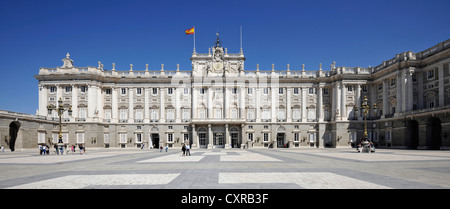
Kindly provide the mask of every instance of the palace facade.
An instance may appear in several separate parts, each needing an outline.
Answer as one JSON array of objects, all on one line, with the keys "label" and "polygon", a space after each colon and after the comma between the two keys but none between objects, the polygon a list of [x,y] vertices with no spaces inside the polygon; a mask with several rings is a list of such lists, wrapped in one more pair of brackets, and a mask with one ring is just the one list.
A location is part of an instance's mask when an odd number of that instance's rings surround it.
[{"label": "palace facade", "polygon": [[[150,70],[148,65],[143,69],[135,69],[132,64],[128,70],[117,70],[113,62],[111,70],[106,70],[100,61],[97,67],[76,67],[69,54],[63,59],[63,66],[54,68],[41,68],[35,77],[39,82],[39,105],[38,116],[32,116],[34,137],[28,137],[29,142],[21,142],[23,147],[35,147],[39,144],[57,143],[59,129],[57,112],[48,108],[57,105],[60,98],[65,108],[72,107],[72,116],[65,112],[62,116],[62,133],[64,143],[69,145],[82,143],[89,147],[158,147],[162,146],[179,147],[184,143],[189,143],[195,148],[244,148],[347,147],[354,146],[364,134],[366,123],[368,137],[379,147],[389,147],[421,149],[445,149],[450,147],[450,68],[450,39],[421,52],[403,52],[375,67],[348,67],[331,65],[329,70],[322,69],[321,63],[317,71],[306,71],[304,66],[295,71],[288,64],[285,69],[259,69],[258,65],[250,70],[244,68],[246,59],[241,48],[240,53],[228,53],[218,38],[207,54],[194,51],[191,57],[192,69],[188,71],[177,69],[166,70],[162,64],[160,70]],[[370,107],[366,112],[361,106],[366,98]],[[8,118],[16,118],[27,121],[16,115]]]}]

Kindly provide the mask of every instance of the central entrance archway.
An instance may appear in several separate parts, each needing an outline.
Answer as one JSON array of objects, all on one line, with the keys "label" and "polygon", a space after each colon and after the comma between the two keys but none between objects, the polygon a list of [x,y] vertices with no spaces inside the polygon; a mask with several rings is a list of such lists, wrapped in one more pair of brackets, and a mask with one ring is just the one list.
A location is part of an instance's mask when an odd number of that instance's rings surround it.
[{"label": "central entrance archway", "polygon": [[285,133],[277,133],[277,148],[285,148],[285,140],[286,136],[285,138]]},{"label": "central entrance archway", "polygon": [[434,117],[427,119],[426,134],[426,145],[428,149],[431,149],[436,150],[440,149],[441,144],[442,140],[442,131],[441,120],[438,118]]},{"label": "central entrance archway", "polygon": [[215,132],[214,134],[213,132],[213,140],[214,148],[224,148],[225,146],[225,140],[224,133],[219,132]]},{"label": "central entrance archway", "polygon": [[417,149],[419,144],[419,125],[417,121],[415,120],[408,120],[406,125],[407,130],[406,135],[406,142],[408,149]]}]

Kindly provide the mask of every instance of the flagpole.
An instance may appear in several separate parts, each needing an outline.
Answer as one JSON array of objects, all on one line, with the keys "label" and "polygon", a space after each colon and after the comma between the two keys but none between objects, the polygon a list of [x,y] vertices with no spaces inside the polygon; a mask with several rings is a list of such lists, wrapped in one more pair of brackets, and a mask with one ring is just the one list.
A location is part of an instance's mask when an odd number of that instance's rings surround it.
[{"label": "flagpole", "polygon": [[195,28],[195,24],[194,27],[194,49],[193,50],[195,54],[195,32],[196,34]]}]

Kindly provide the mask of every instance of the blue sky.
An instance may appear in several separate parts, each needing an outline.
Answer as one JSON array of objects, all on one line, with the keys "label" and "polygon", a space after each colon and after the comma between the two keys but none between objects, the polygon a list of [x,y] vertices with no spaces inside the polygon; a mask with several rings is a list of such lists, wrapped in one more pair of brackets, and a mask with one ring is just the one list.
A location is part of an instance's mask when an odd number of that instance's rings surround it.
[{"label": "blue sky", "polygon": [[399,53],[406,51],[419,52],[450,38],[450,0],[417,1],[413,0],[341,1],[310,0],[300,1],[248,1],[242,0],[232,1],[180,1],[84,0],[61,0],[57,1],[39,0],[0,0],[0,109],[18,112],[34,114],[38,106],[38,81],[32,76],[37,75],[40,67],[54,67],[61,66],[66,53],[70,53],[76,67],[95,66],[100,60],[109,71],[114,61],[117,70],[129,70],[129,65],[134,64],[134,70],[145,70],[145,64],[149,64],[151,70],[159,70],[161,64],[165,64],[165,70],[176,70],[176,64],[180,64],[181,70],[191,70],[190,58],[193,47],[193,37],[184,34],[185,29],[196,26],[196,49],[198,53],[207,53],[209,47],[213,46],[218,30],[223,45],[231,53],[239,53],[239,27],[243,27],[243,51],[247,59],[245,65],[245,70],[255,70],[258,63],[261,70],[270,70],[273,63],[277,70],[286,70],[286,64],[290,64],[290,70],[300,70],[303,63],[307,70],[316,71],[321,63],[326,71],[334,60],[337,66],[360,67],[375,66]]}]

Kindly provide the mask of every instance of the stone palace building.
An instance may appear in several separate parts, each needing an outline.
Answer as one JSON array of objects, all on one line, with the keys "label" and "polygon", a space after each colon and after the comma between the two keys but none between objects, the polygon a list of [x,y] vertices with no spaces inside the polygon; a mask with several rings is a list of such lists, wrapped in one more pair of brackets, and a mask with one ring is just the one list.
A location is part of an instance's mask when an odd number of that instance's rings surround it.
[{"label": "stone palace building", "polygon": [[[57,111],[48,108],[57,106],[60,98],[65,108],[71,107],[72,115],[66,111],[62,116],[62,135],[64,144],[84,144],[88,147],[158,147],[162,146],[179,147],[184,143],[189,143],[195,148],[248,148],[353,147],[364,134],[366,118],[368,137],[379,147],[388,147],[418,149],[449,149],[450,142],[450,39],[418,53],[409,51],[401,53],[375,67],[341,67],[331,64],[330,69],[324,70],[320,64],[318,71],[306,71],[304,66],[295,70],[288,64],[283,70],[273,65],[271,69],[262,69],[251,67],[243,68],[246,59],[241,48],[240,53],[229,53],[218,38],[207,53],[198,53],[194,50],[191,58],[192,68],[188,71],[178,68],[167,70],[162,63],[160,70],[150,70],[148,65],[137,70],[132,64],[128,70],[114,68],[106,70],[100,61],[97,67],[76,67],[69,54],[63,59],[63,66],[54,68],[41,68],[35,77],[39,82],[39,109],[37,115],[32,115],[0,111],[0,128],[3,139],[7,141],[9,124],[16,119],[22,123],[18,136],[17,148],[33,148],[40,144],[50,144],[58,142],[59,120]],[[361,106],[365,97],[370,107],[366,113]]]}]

